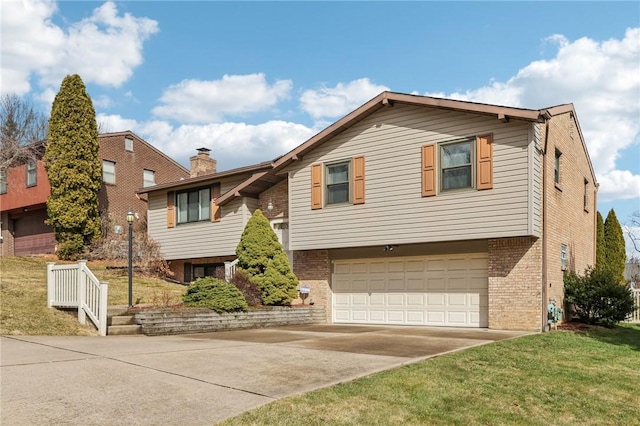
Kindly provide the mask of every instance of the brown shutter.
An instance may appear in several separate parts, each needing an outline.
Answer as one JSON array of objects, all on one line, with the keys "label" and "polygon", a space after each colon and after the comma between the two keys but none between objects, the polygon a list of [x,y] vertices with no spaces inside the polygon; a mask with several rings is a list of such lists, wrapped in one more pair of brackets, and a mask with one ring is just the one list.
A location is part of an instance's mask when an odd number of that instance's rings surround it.
[{"label": "brown shutter", "polygon": [[220,196],[220,185],[221,184],[217,183],[212,185],[211,190],[211,208],[210,210],[211,222],[216,222],[220,221],[221,215],[220,206],[217,205],[216,201]]},{"label": "brown shutter", "polygon": [[365,157],[363,156],[353,157],[354,170],[353,177],[353,192],[354,190],[353,204],[365,204]]},{"label": "brown shutter", "polygon": [[311,166],[311,209],[322,209],[322,164],[315,164]]},{"label": "brown shutter", "polygon": [[167,193],[167,228],[171,228],[175,227],[175,205],[174,207],[175,194],[172,190]]},{"label": "brown shutter", "polygon": [[493,134],[483,135],[477,136],[477,190],[483,190],[492,189],[493,185],[493,169],[492,165],[493,149]]},{"label": "brown shutter", "polygon": [[436,189],[436,145],[434,144],[422,146],[422,196],[424,197],[435,196],[437,192]]}]

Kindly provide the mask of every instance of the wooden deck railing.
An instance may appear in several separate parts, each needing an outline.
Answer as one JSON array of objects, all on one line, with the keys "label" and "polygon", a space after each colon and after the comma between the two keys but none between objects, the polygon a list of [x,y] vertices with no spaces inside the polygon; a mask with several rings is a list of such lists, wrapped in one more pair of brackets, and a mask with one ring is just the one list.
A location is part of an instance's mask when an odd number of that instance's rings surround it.
[{"label": "wooden deck railing", "polygon": [[640,289],[633,289],[629,291],[631,291],[634,298],[635,304],[635,311],[634,311],[629,319],[629,321],[634,322],[640,322]]},{"label": "wooden deck railing", "polygon": [[82,260],[76,264],[56,265],[52,262],[47,262],[47,281],[48,307],[55,307],[78,308],[78,319],[81,324],[85,324],[87,315],[93,323],[101,336],[106,336],[107,326],[107,297],[108,287],[106,282],[100,282],[86,265],[86,261]]}]

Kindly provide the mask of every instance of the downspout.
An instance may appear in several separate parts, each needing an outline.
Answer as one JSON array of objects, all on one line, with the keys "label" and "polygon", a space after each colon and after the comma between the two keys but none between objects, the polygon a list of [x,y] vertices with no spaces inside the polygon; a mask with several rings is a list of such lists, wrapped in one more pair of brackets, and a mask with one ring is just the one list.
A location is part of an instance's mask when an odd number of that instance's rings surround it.
[{"label": "downspout", "polygon": [[549,119],[545,117],[545,131],[544,144],[542,152],[542,159],[543,163],[542,170],[542,248],[542,280],[541,284],[542,292],[541,309],[542,313],[541,317],[542,321],[541,327],[541,331],[545,331],[547,324],[547,312],[546,301],[548,297],[547,294],[547,220],[547,212],[547,192],[546,188],[547,170],[547,162],[546,157],[548,146],[549,133],[550,133]]}]

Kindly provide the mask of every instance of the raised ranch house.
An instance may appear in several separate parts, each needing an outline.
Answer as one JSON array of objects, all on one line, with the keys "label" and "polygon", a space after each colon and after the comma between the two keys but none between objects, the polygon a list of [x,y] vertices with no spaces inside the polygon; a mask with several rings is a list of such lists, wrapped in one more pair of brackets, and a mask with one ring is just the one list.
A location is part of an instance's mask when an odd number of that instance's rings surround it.
[{"label": "raised ranch house", "polygon": [[[158,241],[173,271],[186,282],[213,272],[217,266],[235,258],[234,251],[247,220],[258,207],[267,215],[289,255],[301,285],[310,286],[312,301],[327,308],[328,321],[338,323],[418,325],[540,330],[547,325],[547,305],[551,299],[563,303],[563,270],[581,271],[595,263],[596,207],[597,183],[573,106],[569,104],[536,110],[498,106],[388,92],[384,92],[275,161],[217,173],[214,166],[192,178],[140,190],[149,196],[148,222],[150,236]],[[203,162],[212,161],[204,150],[198,155]]]},{"label": "raised ranch house", "polygon": [[[98,136],[103,172],[103,183],[99,195],[99,208],[105,224],[125,223],[126,213],[130,210],[144,217],[147,207],[147,200],[135,193],[137,189],[188,177],[189,173],[185,168],[130,131],[107,133]],[[0,171],[0,216],[2,241],[1,248],[2,255],[16,255],[21,256],[54,253],[56,243],[52,228],[44,223],[47,218],[46,201],[50,194],[50,187],[42,157],[45,148],[43,144],[36,159],[15,166],[5,171]]]}]

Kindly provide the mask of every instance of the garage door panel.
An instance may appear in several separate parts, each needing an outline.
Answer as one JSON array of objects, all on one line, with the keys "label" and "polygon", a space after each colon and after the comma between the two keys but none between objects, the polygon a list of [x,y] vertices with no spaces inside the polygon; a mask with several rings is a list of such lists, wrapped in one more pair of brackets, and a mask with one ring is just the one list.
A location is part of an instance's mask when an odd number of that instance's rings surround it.
[{"label": "garage door panel", "polygon": [[425,306],[425,295],[423,294],[416,294],[410,293],[406,295],[406,300],[407,306],[414,307],[421,307]]},{"label": "garage door panel", "polygon": [[387,305],[392,307],[394,306],[398,306],[402,307],[406,305],[405,296],[404,294],[389,294],[387,297]]},{"label": "garage door panel", "polygon": [[377,293],[375,294],[371,294],[369,297],[370,305],[373,306],[384,306],[386,302],[386,298],[384,293]]},{"label": "garage door panel", "polygon": [[487,326],[488,318],[488,283],[487,272],[488,258],[486,254],[474,255],[446,255],[415,257],[402,257],[390,259],[367,259],[334,261],[334,272],[332,280],[334,311],[334,321],[339,322],[455,326]]},{"label": "garage door panel", "polygon": [[369,284],[369,290],[374,291],[384,291],[386,288],[386,280],[383,278],[372,278],[368,280]]},{"label": "garage door panel", "polygon": [[466,290],[468,287],[467,277],[450,277],[448,281],[448,286],[447,286],[450,291],[453,290],[453,291],[458,290]]},{"label": "garage door panel", "polygon": [[428,278],[426,288],[437,291],[446,289],[446,280],[445,276],[440,278]]},{"label": "garage door panel", "polygon": [[404,310],[389,310],[391,311],[387,311],[387,319],[389,323],[397,323],[399,324],[406,323],[405,312]]},{"label": "garage door panel", "polygon": [[371,322],[381,323],[385,323],[386,321],[385,314],[385,310],[379,309],[381,310],[372,309],[369,314],[369,318]]},{"label": "garage door panel", "polygon": [[449,293],[447,299],[447,305],[453,308],[463,307],[467,307],[467,294],[463,294]]},{"label": "garage door panel", "polygon": [[404,277],[390,277],[387,282],[387,289],[391,291],[404,291],[405,289],[405,281]]}]

